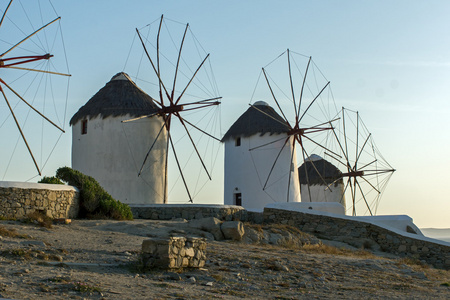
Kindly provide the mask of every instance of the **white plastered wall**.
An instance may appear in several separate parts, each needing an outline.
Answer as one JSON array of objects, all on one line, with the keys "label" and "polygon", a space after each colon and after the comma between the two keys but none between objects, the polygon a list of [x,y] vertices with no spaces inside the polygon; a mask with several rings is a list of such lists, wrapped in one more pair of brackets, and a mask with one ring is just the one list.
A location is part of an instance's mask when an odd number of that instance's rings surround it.
[{"label": "white plastered wall", "polygon": [[138,173],[146,155],[162,126],[163,122],[160,117],[153,117],[126,123],[120,121],[132,118],[127,115],[126,116],[102,118],[98,117],[88,120],[87,127],[87,134],[81,134],[82,120],[78,121],[72,128],[72,168],[78,170],[87,175],[94,177],[106,191],[110,193],[115,199],[128,204],[147,204],[164,203],[164,193],[166,133],[164,129],[153,147],[141,176]]},{"label": "white plastered wall", "polygon": [[[266,134],[262,136],[258,134],[248,137],[242,137],[240,146],[235,146],[235,139],[230,139],[225,141],[225,169],[224,200],[224,205],[234,205],[234,193],[241,193],[242,197],[242,206],[247,209],[254,210],[262,210],[264,206],[270,203],[281,202],[300,202],[300,194],[296,157],[296,153],[292,156],[292,137],[290,138],[280,155],[270,176],[265,191],[263,188],[272,167],[279,152],[285,142],[286,135],[272,135]],[[263,147],[249,151],[249,149],[275,141],[279,141]],[[290,184],[288,184],[289,177],[290,172]],[[288,196],[288,185],[289,187],[289,199]]]},{"label": "white plastered wall", "polygon": [[336,202],[341,204],[345,210],[346,206],[345,201],[345,196],[343,196],[344,186],[343,184],[332,185],[328,188],[324,185],[310,185],[309,190],[307,184],[301,184],[301,196],[302,202]]}]

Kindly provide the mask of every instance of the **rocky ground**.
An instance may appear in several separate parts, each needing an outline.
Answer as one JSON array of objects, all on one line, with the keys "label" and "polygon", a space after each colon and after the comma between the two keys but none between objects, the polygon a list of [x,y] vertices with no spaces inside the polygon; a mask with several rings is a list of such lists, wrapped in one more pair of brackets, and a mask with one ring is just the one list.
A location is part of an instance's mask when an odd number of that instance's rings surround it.
[{"label": "rocky ground", "polygon": [[[416,264],[412,260],[389,257],[381,253],[374,254],[331,242],[319,240],[312,236],[302,234],[291,228],[280,226],[246,226],[246,235],[242,241],[214,241],[210,233],[190,227],[185,220],[165,221],[139,220],[122,222],[105,220],[75,220],[69,225],[55,225],[49,229],[13,221],[0,221],[0,298],[15,299],[226,299],[248,298],[253,299],[419,299],[450,299],[450,272]],[[142,241],[150,236],[165,236],[170,235],[207,236],[207,263],[203,269],[165,270],[153,270],[143,273],[139,263],[139,253]]]}]

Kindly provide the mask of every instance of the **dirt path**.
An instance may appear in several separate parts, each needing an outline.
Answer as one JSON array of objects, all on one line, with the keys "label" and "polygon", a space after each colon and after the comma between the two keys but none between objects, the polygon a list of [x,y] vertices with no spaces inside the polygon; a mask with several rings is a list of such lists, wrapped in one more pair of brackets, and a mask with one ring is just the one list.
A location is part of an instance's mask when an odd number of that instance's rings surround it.
[{"label": "dirt path", "polygon": [[186,227],[183,221],[164,221],[137,220],[128,222],[75,220],[69,225],[57,225],[50,229],[9,221],[0,221],[0,297],[12,299],[228,299],[309,299],[313,298],[328,299],[446,299],[450,298],[450,272],[413,265],[404,260],[383,258],[356,252],[343,255],[321,253],[325,248],[298,249],[267,245],[255,245],[226,241],[222,242],[208,241],[207,252],[208,261],[204,269],[175,272],[160,270],[142,273],[137,263],[142,241],[150,236],[163,236],[173,232],[181,231]]}]

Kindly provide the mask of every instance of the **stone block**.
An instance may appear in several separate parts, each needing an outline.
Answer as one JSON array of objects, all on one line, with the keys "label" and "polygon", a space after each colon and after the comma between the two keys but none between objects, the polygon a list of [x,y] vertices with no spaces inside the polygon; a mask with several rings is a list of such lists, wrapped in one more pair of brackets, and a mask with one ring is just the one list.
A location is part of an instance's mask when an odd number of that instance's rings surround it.
[{"label": "stone block", "polygon": [[222,222],[221,228],[222,232],[224,235],[226,239],[237,240],[235,241],[240,241],[244,235],[245,232],[243,223],[239,221],[227,221],[223,223]]},{"label": "stone block", "polygon": [[156,238],[152,239],[144,240],[142,246],[142,261],[146,269],[147,268],[172,268],[193,267],[197,268],[200,266],[204,266],[206,258],[204,251],[206,243],[204,239],[197,238],[171,237],[167,239],[160,239]]},{"label": "stone block", "polygon": [[223,240],[224,236],[221,230],[221,224],[222,222],[218,219],[214,217],[210,217],[206,218],[190,220],[188,224],[189,227],[195,228],[209,232],[213,235],[215,240]]},{"label": "stone block", "polygon": [[398,251],[403,252],[405,252],[407,248],[406,247],[405,245],[401,245],[398,247]]}]

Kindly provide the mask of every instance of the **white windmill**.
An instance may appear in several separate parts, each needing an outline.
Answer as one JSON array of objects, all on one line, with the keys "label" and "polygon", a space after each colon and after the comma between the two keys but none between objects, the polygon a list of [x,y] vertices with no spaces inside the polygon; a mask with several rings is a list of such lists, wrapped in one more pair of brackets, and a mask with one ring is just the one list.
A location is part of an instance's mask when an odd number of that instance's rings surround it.
[{"label": "white windmill", "polygon": [[[300,193],[296,163],[296,154],[292,144],[293,137],[288,137],[289,127],[280,115],[271,107],[266,102],[258,101],[243,114],[238,119],[230,128],[221,140],[225,145],[225,172],[224,195],[224,205],[239,205],[251,210],[262,210],[265,205],[276,202],[300,202]],[[273,157],[277,157],[277,164],[273,164]],[[286,143],[286,139],[291,141]]]}]

